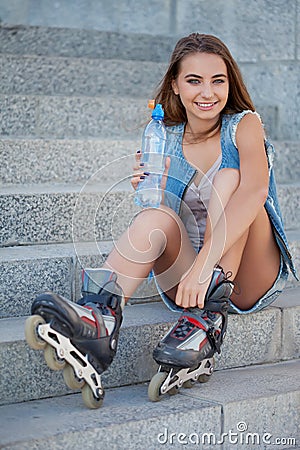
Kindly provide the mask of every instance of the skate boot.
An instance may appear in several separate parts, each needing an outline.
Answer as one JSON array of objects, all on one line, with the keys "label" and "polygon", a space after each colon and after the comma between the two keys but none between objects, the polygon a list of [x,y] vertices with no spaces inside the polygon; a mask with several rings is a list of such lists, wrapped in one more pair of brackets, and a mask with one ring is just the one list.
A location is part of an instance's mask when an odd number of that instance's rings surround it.
[{"label": "skate boot", "polygon": [[181,387],[192,387],[196,381],[203,382],[208,381],[214,369],[214,353],[220,353],[220,348],[224,338],[227,326],[229,299],[233,291],[233,284],[226,276],[221,267],[215,267],[205,299],[204,309],[196,313],[197,309],[184,310],[176,324],[172,327],[153,351],[153,357],[159,365],[159,369],[150,382],[148,390],[148,396],[151,401],[159,401],[164,393],[171,395],[176,394]]},{"label": "skate boot", "polygon": [[116,274],[106,269],[84,269],[83,275],[82,297],[77,304],[51,292],[47,292],[40,295],[34,300],[31,309],[32,316],[27,319],[25,327],[25,335],[28,345],[34,349],[43,349],[46,363],[53,370],[63,370],[64,382],[72,389],[81,389],[84,403],[90,408],[100,408],[104,397],[104,390],[102,386],[100,375],[109,367],[116,353],[120,326],[122,321],[122,312],[124,305],[124,298],[121,288],[116,282],[117,278]]}]

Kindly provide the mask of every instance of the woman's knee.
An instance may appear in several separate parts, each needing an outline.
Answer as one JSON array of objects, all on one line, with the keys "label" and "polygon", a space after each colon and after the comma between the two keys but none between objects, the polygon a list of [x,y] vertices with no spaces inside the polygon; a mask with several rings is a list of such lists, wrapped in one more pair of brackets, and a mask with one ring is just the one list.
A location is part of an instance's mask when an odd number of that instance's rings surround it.
[{"label": "woman's knee", "polygon": [[228,168],[218,171],[214,178],[213,183],[213,187],[217,190],[218,194],[220,192],[232,192],[232,193],[238,188],[240,181],[240,171],[237,169],[229,168]]},{"label": "woman's knee", "polygon": [[143,210],[137,214],[133,222],[132,226],[141,229],[141,226],[144,231],[150,231],[160,230],[166,233],[172,233],[180,231],[182,229],[182,225],[181,220],[177,214],[173,210],[165,206],[158,208],[151,208]]}]

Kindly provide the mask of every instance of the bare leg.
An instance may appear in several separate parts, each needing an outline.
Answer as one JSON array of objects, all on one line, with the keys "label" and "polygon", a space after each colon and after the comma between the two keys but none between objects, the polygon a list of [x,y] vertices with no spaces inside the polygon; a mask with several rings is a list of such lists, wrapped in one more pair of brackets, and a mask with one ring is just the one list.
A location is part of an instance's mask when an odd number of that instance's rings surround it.
[{"label": "bare leg", "polygon": [[[268,291],[274,282],[278,274],[280,262],[280,257],[279,250],[272,232],[270,221],[264,208],[262,207],[257,216],[249,228],[244,234],[221,259],[220,264],[223,268],[225,272],[230,271],[240,293],[234,293],[231,298],[234,304],[241,309],[250,309],[262,295]],[[234,169],[227,169],[219,172],[216,176],[213,183],[214,187],[209,206],[209,219],[207,223],[207,227],[205,239],[210,235],[212,229],[222,213],[222,208],[225,207],[231,196],[238,187],[239,179],[239,172]]]},{"label": "bare leg", "polygon": [[196,254],[189,239],[183,224],[177,215],[170,209],[166,207],[162,207],[158,209],[147,209],[138,214],[132,224],[123,234],[117,242],[113,250],[103,266],[114,270],[118,275],[118,282],[123,290],[125,297],[130,298],[139,285],[148,275],[152,268],[154,269],[160,286],[166,291],[170,290],[177,285],[181,277],[191,266],[196,258]]}]

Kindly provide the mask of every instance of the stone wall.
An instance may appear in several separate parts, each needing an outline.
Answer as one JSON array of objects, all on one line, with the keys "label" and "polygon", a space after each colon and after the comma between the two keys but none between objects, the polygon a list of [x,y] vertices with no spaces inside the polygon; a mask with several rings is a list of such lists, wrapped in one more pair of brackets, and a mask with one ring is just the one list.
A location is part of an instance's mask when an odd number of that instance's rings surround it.
[{"label": "stone wall", "polygon": [[0,17],[3,24],[21,24],[25,25],[105,30],[126,33],[142,33],[178,37],[196,31],[214,34],[224,40],[239,63],[250,92],[258,110],[266,120],[272,139],[300,140],[299,104],[300,100],[300,0],[215,0],[210,2],[202,0],[129,0],[125,1],[111,0],[0,0]]}]

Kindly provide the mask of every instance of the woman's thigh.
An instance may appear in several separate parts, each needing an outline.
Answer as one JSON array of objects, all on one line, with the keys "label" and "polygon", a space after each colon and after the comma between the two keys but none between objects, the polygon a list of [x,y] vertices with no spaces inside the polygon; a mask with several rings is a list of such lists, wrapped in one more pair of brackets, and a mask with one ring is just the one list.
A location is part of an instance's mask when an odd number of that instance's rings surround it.
[{"label": "woman's thigh", "polygon": [[239,267],[234,280],[236,288],[231,298],[232,302],[241,309],[248,310],[270,289],[277,277],[280,266],[280,252],[275,240],[269,218],[263,207],[250,227],[247,240],[244,247]]}]

